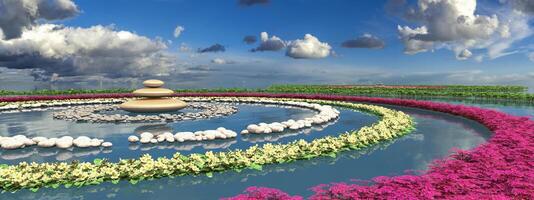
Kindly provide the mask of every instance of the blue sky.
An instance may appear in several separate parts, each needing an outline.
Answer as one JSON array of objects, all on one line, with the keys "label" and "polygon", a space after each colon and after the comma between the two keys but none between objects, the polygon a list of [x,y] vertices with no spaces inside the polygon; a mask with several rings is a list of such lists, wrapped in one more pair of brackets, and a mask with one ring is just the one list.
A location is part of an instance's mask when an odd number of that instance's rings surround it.
[{"label": "blue sky", "polygon": [[[3,78],[0,70],[0,81],[14,83],[13,73],[23,77],[38,69],[40,82],[89,82],[97,77],[104,81],[141,79],[154,76],[160,76],[178,87],[190,87],[243,86],[260,87],[275,83],[371,83],[412,84],[511,84],[534,85],[534,39],[532,35],[532,4],[521,5],[513,1],[469,0],[464,2],[456,0],[446,1],[433,5],[433,9],[421,10],[416,1],[386,0],[355,1],[349,0],[272,0],[248,6],[240,5],[238,0],[146,0],[140,1],[118,0],[54,0],[42,2],[53,4],[58,11],[76,13],[66,17],[46,17],[46,13],[32,17],[36,19],[22,29],[28,32],[37,32],[45,38],[56,30],[50,30],[45,34],[34,30],[46,23],[71,28],[89,29],[101,24],[108,33],[107,39],[99,40],[99,30],[87,30],[95,32],[90,40],[98,41],[117,40],[114,35],[121,31],[127,31],[141,38],[137,47],[131,47],[127,42],[114,45],[72,46],[73,52],[35,58],[34,54],[45,55],[52,42],[39,40],[35,45],[35,50],[24,49],[24,57],[15,53],[1,55],[17,61],[0,61],[0,67],[7,67],[2,71],[10,71],[12,78]],[[476,9],[471,17],[474,22],[480,15],[489,19],[495,14],[498,23],[487,22],[483,27],[458,25],[458,36],[450,36],[439,32],[444,25],[431,20],[449,11],[453,15],[468,10],[468,2],[476,2]],[[413,29],[423,26],[429,27],[429,32],[423,35],[432,43],[431,47],[425,46],[423,51],[412,55],[406,54],[405,49],[410,43],[403,42],[398,26],[408,26]],[[329,49],[304,59],[297,59],[286,52],[292,41],[302,40],[309,33],[322,44],[326,44]],[[262,31],[280,38],[288,45],[283,50],[250,52],[249,50],[257,47],[261,41],[251,44],[244,44],[243,37],[249,34],[259,38]],[[360,38],[364,33],[385,43],[384,48],[342,48],[343,41]],[[63,33],[68,36],[61,49],[69,49],[75,38],[83,41],[79,29]],[[8,42],[25,39],[33,42],[38,40],[22,35],[17,37],[4,38],[4,49],[17,48],[15,41],[11,47]],[[225,47],[225,52],[196,53],[197,49],[209,47],[218,43]],[[101,54],[88,52],[108,52],[112,50],[117,52],[119,62],[110,62],[114,56],[102,58]],[[408,19],[405,13],[411,8],[422,13],[417,20]],[[178,37],[172,36],[177,25],[185,28]],[[148,56],[146,60],[123,60],[131,56]],[[171,81],[177,77],[185,78],[189,76],[196,80]],[[502,26],[506,26],[510,36],[502,37]],[[458,56],[462,50],[470,52],[466,58]],[[156,69],[142,74],[128,72]],[[214,77],[230,80],[213,81]],[[492,34],[477,34],[486,30]],[[139,68],[134,66],[142,65],[147,62],[151,63]],[[4,4],[4,9],[14,5]],[[133,66],[121,68],[121,64]],[[457,9],[447,10],[447,6]],[[524,28],[514,30],[514,26]],[[156,46],[158,41],[164,46]],[[179,49],[187,46],[187,51]],[[496,49],[497,53],[487,53]],[[500,48],[505,42],[506,48]],[[132,53],[127,49],[136,49]],[[413,36],[409,42],[414,42]]]}]

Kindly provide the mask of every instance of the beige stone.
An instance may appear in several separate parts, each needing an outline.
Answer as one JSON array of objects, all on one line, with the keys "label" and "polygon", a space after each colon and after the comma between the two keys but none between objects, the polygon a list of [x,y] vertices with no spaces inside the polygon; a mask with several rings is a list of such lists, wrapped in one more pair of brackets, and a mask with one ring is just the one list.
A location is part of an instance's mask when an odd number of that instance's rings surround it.
[{"label": "beige stone", "polygon": [[164,112],[175,111],[183,108],[187,106],[188,105],[184,102],[176,99],[167,98],[164,98],[160,99],[143,99],[130,101],[122,104],[120,106],[121,109],[132,112]]},{"label": "beige stone", "polygon": [[164,85],[164,82],[160,80],[154,79],[148,79],[150,80],[145,80],[143,83],[143,84],[145,87],[154,88],[158,88]]},{"label": "beige stone", "polygon": [[142,82],[146,88],[136,90],[132,93],[136,96],[145,98],[129,101],[122,104],[119,107],[124,110],[132,112],[167,112],[176,111],[183,108],[187,106],[185,102],[177,99],[169,98],[165,98],[173,95],[174,91],[164,88],[160,88],[165,82],[158,80],[152,79]]},{"label": "beige stone", "polygon": [[135,96],[142,97],[164,97],[173,96],[171,95],[175,93],[172,90],[163,88],[142,88],[144,89],[139,89],[134,91],[133,93]]}]

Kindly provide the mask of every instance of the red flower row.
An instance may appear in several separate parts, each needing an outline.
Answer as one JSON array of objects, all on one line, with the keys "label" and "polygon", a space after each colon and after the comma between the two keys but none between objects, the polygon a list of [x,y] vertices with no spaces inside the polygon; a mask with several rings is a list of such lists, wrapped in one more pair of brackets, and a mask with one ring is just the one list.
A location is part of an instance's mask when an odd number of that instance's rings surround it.
[{"label": "red flower row", "polygon": [[[527,117],[519,117],[492,110],[469,106],[414,100],[328,95],[286,94],[244,93],[181,93],[176,96],[237,96],[320,99],[327,100],[352,101],[387,104],[419,108],[453,114],[475,120],[489,128],[495,134],[488,142],[469,151],[458,151],[447,159],[434,161],[427,172],[421,176],[411,175],[388,177],[377,177],[373,179],[374,184],[370,186],[356,184],[338,183],[313,187],[314,195],[309,198],[318,200],[327,199],[534,199],[534,145],[534,122]],[[259,187],[250,187],[244,193],[227,199],[237,200],[266,199],[303,199],[298,196],[291,196],[279,190]],[[40,96],[10,97],[0,98],[0,102],[5,102],[35,100],[46,100],[80,98],[108,98],[131,97],[131,94],[86,94],[82,95]]]}]

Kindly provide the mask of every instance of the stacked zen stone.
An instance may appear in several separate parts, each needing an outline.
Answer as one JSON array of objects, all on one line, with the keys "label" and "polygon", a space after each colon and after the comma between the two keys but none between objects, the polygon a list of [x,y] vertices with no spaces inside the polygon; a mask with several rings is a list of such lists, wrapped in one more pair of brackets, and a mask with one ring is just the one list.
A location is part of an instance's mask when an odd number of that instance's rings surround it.
[{"label": "stacked zen stone", "polygon": [[152,79],[154,80],[147,80],[142,83],[146,88],[139,89],[134,91],[133,94],[138,97],[144,97],[141,99],[134,100],[121,104],[120,107],[122,109],[131,112],[170,112],[179,110],[187,106],[185,102],[180,100],[166,97],[171,97],[174,93],[173,91],[165,88],[160,88],[165,83],[162,81]]}]

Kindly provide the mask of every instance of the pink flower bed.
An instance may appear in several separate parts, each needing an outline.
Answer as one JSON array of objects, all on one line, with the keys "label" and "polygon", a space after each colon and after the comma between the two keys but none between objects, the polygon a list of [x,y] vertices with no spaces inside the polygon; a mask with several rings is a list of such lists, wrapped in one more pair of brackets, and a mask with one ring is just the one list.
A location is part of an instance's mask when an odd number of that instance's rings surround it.
[{"label": "pink flower bed", "polygon": [[[419,176],[415,175],[407,175],[391,177],[382,176],[374,178],[372,185],[366,185],[342,183],[335,183],[316,186],[312,190],[316,193],[309,198],[314,200],[331,199],[534,199],[534,155],[534,122],[527,117],[518,117],[493,110],[467,106],[415,100],[329,95],[283,94],[249,93],[181,93],[176,96],[241,96],[318,99],[331,100],[364,102],[386,104],[418,108],[442,112],[465,117],[476,121],[488,127],[495,135],[486,143],[468,151],[459,151],[446,159],[434,161],[427,172]],[[260,187],[250,187],[242,194],[227,199],[232,200],[273,199],[303,199],[298,196],[291,196],[279,190]],[[57,99],[78,98],[106,98],[127,97],[128,94],[92,94],[88,95],[67,95],[57,96]],[[5,101],[13,101],[54,99],[56,96],[46,96],[37,98],[10,97],[0,98],[0,102]]]}]

